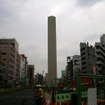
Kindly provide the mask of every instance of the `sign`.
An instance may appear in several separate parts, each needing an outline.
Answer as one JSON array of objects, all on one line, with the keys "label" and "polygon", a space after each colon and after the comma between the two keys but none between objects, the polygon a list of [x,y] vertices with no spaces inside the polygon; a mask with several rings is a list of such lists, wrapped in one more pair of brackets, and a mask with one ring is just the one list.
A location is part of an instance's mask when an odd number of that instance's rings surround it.
[{"label": "sign", "polygon": [[84,88],[89,88],[90,87],[89,78],[81,78],[81,82],[82,88],[86,87]]},{"label": "sign", "polygon": [[64,76],[64,72],[66,71],[62,70],[62,78]]}]

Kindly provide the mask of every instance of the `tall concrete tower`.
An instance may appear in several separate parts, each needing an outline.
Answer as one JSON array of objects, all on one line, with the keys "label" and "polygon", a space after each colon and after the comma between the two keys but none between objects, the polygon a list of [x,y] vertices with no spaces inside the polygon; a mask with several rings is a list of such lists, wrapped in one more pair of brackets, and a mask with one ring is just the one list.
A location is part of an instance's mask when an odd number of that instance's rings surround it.
[{"label": "tall concrete tower", "polygon": [[56,77],[57,79],[57,65],[56,50],[56,18],[53,16],[49,16],[48,19],[48,85],[53,85],[55,82]]}]

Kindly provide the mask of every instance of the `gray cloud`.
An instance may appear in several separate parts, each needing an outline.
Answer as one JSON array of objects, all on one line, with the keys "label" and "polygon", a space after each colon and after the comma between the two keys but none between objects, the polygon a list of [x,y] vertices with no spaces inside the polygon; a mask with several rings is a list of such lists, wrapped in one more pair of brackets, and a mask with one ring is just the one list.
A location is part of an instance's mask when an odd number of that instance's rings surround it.
[{"label": "gray cloud", "polygon": [[92,6],[97,3],[102,1],[104,0],[77,0],[77,5],[83,7],[88,7]]},{"label": "gray cloud", "polygon": [[95,40],[100,37],[101,34],[94,33],[96,34],[90,34],[92,35],[85,36],[83,40],[92,41],[90,40]]},{"label": "gray cloud", "polygon": [[6,18],[12,17],[11,16],[11,15],[8,11],[8,10],[5,5],[5,3],[1,0],[0,1],[0,25],[1,27],[2,23],[3,25],[6,20]]},{"label": "gray cloud", "polygon": [[[91,2],[86,0],[79,0],[77,1],[77,5],[75,5],[75,1],[71,0],[20,0],[0,0],[0,38],[4,38],[2,37],[9,38],[16,38],[19,44],[19,53],[23,53],[27,56],[29,64],[34,64],[36,69],[36,72],[42,73],[42,70],[45,70],[47,73],[47,17],[50,15],[54,15],[56,16],[57,30],[57,42],[58,68],[58,77],[60,77],[60,70],[65,69],[66,63],[66,58],[67,56],[71,56],[79,53],[79,42],[85,41],[94,42],[98,39],[99,40],[100,35],[104,33],[105,31],[105,20],[104,22],[105,16],[105,6],[104,8],[105,2],[100,1],[103,3],[99,3],[99,5],[96,5],[91,8],[84,8],[85,7],[94,5],[95,4],[99,2],[96,0],[92,0]],[[84,7],[83,8],[78,8],[78,6]]]}]

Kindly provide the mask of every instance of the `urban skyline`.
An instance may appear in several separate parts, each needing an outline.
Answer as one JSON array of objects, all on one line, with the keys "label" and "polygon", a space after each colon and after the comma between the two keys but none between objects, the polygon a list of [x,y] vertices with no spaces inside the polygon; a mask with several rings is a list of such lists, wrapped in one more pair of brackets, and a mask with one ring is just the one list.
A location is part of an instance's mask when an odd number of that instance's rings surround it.
[{"label": "urban skyline", "polygon": [[27,57],[30,64],[34,64],[36,69],[36,72],[42,73],[43,69],[46,73],[47,71],[47,16],[52,15],[56,16],[57,22],[57,53],[58,63],[57,67],[58,75],[59,78],[61,74],[61,70],[64,70],[66,65],[66,57],[69,56],[78,55],[80,50],[79,51],[79,46],[80,42],[88,42],[93,45],[94,45],[95,42],[99,42],[100,35],[104,34],[105,32],[105,28],[104,30],[105,24],[104,20],[105,16],[105,9],[104,4],[105,6],[105,0],[103,0],[99,1],[95,0],[84,2],[80,0],[76,1],[71,1],[67,0],[66,3],[64,0],[58,1],[51,1],[45,0],[44,2],[40,1],[35,1],[31,0],[30,2],[26,0],[25,2],[24,0],[18,1],[7,1],[1,0],[0,3],[1,12],[0,17],[0,38],[15,38],[19,43],[19,49],[20,53],[24,53]]},{"label": "urban skyline", "polygon": [[[27,87],[30,83],[32,87],[33,84],[34,86],[34,77],[35,73],[34,65],[28,65],[27,57],[23,54],[19,54],[18,51],[19,45],[16,39],[0,39],[0,64],[1,70],[0,68],[1,81],[0,83],[4,85],[1,86],[14,86],[19,84],[23,85],[27,85]],[[64,77],[66,76],[66,80],[68,77],[70,81],[69,82],[73,79],[76,79],[76,72],[81,72],[91,74],[105,74],[105,71],[103,67],[104,67],[105,63],[104,64],[105,60],[104,58],[105,56],[105,34],[104,34],[100,36],[100,42],[95,42],[95,46],[94,47],[87,42],[88,43],[80,43],[80,55],[68,56],[67,57],[67,65],[65,66],[64,73],[65,76]],[[46,81],[42,83],[46,83],[46,85],[52,85],[55,79],[56,80],[59,78],[56,78],[56,71],[53,70],[56,70],[51,68],[54,68],[54,65],[50,68],[48,64],[48,70],[49,68],[48,75],[48,79],[46,74],[44,77],[43,73],[46,71],[43,71],[41,75],[42,75],[43,79],[45,76],[46,80]],[[50,59],[51,59],[50,63],[51,63],[50,65],[54,64],[53,63],[52,61],[54,60],[51,55]],[[55,54],[49,53],[50,54],[54,56],[55,56]],[[50,17],[52,20],[52,18],[54,19],[56,17]],[[33,68],[31,70],[31,68],[28,69],[29,66]],[[33,78],[29,77],[31,74]],[[50,50],[51,49],[50,47],[52,46],[49,46]],[[38,75],[39,73],[36,72]],[[51,42],[53,41],[51,40],[50,40]],[[52,48],[54,49],[53,46]],[[50,21],[52,21],[51,19]],[[49,44],[51,44],[50,42]],[[33,72],[32,70],[33,69]],[[49,84],[50,83],[52,84]]]}]

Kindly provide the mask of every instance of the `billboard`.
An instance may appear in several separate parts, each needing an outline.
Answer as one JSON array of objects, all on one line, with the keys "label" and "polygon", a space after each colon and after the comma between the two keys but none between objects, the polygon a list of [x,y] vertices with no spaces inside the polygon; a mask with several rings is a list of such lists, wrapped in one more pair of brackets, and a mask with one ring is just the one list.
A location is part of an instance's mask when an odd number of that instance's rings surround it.
[{"label": "billboard", "polygon": [[64,75],[65,70],[62,70],[61,73],[62,78]]}]

